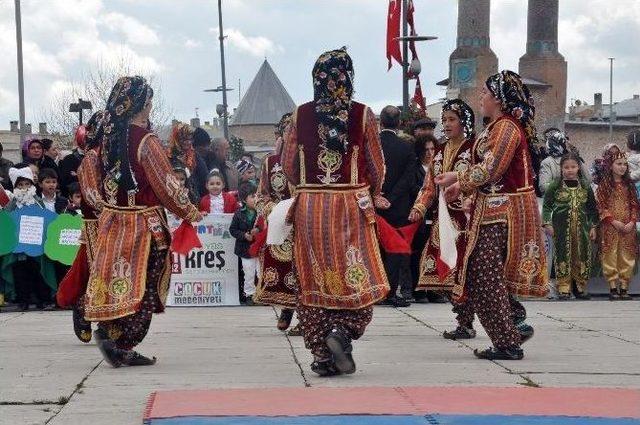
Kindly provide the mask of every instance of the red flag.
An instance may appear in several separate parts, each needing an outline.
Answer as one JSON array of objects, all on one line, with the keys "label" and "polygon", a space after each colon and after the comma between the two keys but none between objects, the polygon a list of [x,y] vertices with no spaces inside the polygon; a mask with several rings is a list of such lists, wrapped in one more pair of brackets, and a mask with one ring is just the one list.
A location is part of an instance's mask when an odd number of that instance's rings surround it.
[{"label": "red flag", "polygon": [[[410,29],[410,35],[413,36],[417,35],[415,28],[414,15],[415,10],[413,0],[409,0],[407,10],[407,22]],[[411,52],[412,60],[417,58],[417,52],[415,48],[415,42],[410,40],[409,45],[409,49]]]},{"label": "red flag", "polygon": [[402,64],[402,55],[398,38],[400,35],[400,25],[402,12],[401,11],[401,0],[389,0],[389,5],[387,19],[387,31],[386,50],[386,54],[388,61],[388,69],[392,68],[392,59],[395,59],[400,64]]},{"label": "red flag", "polygon": [[413,101],[419,105],[424,110],[426,110],[426,107],[423,94],[421,88],[421,84],[420,79],[417,75],[416,78],[416,83],[415,90],[413,98]]}]

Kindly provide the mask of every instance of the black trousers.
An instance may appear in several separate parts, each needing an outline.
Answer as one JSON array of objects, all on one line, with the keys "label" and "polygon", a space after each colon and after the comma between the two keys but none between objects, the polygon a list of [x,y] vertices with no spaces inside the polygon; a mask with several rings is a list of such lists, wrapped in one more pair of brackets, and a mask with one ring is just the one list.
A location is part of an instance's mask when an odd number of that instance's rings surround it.
[{"label": "black trousers", "polygon": [[40,274],[40,266],[36,260],[30,257],[26,257],[26,259],[13,264],[13,271],[17,302],[26,304],[30,303],[32,299],[32,295],[34,295],[37,303],[47,303],[51,301],[51,291]]},{"label": "black trousers", "polygon": [[400,287],[401,295],[404,297],[408,298],[412,297],[413,287],[411,276],[410,264],[411,256],[409,255],[397,254],[384,254],[384,263],[385,269],[390,286],[389,298],[395,297],[398,287]]}]

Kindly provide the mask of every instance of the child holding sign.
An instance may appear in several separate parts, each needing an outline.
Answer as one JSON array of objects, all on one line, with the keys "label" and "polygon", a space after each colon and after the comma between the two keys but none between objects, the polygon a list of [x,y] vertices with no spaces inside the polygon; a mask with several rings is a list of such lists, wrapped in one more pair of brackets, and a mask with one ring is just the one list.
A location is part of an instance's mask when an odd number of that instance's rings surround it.
[{"label": "child holding sign", "polygon": [[257,200],[256,195],[257,188],[250,182],[241,183],[238,193],[243,206],[234,214],[229,230],[231,234],[236,240],[234,253],[241,258],[242,268],[244,272],[244,290],[247,305],[253,305],[253,296],[256,290],[255,281],[258,270],[258,259],[249,255],[249,249],[254,237],[260,230],[256,225],[256,216],[257,218],[256,204]]},{"label": "child holding sign", "polygon": [[[51,277],[51,264],[46,258],[29,256],[23,253],[18,254],[12,253],[3,258],[2,265],[2,273],[6,281],[13,282],[16,294],[16,299],[22,311],[28,310],[32,295],[35,296],[37,309],[42,309],[50,302],[51,294],[49,286],[45,283],[44,276]],[[13,198],[7,205],[5,209],[9,212],[34,204],[45,208],[41,198],[36,195],[33,172],[29,166],[23,163],[23,167],[9,169],[9,175],[14,188]],[[55,287],[55,281],[51,282]]]}]

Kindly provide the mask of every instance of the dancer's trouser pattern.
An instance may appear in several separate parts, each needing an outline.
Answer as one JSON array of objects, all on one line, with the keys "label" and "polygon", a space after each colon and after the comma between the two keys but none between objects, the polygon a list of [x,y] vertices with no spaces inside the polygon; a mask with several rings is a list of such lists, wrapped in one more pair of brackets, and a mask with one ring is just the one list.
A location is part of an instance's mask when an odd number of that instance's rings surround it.
[{"label": "dancer's trouser pattern", "polygon": [[167,253],[166,250],[158,250],[153,248],[150,251],[147,269],[146,289],[139,310],[135,313],[115,320],[99,322],[98,327],[105,330],[109,338],[113,340],[118,348],[129,350],[141,343],[148,331],[151,323],[153,313],[156,309],[159,302],[158,293],[158,287],[162,274]]},{"label": "dancer's trouser pattern", "polygon": [[367,326],[372,319],[373,307],[367,307],[356,310],[335,310],[299,305],[297,309],[299,321],[302,327],[305,345],[317,358],[324,359],[328,358],[331,354],[325,343],[325,338],[332,329],[336,329],[352,340],[356,340],[362,336]]},{"label": "dancer's trouser pattern", "polygon": [[476,245],[469,259],[467,274],[468,295],[472,310],[476,313],[482,325],[496,348],[503,349],[520,345],[520,336],[514,325],[513,314],[511,303],[517,308],[522,310],[517,314],[524,314],[524,307],[509,295],[504,273],[504,268],[508,238],[506,225],[502,223],[481,226]]}]

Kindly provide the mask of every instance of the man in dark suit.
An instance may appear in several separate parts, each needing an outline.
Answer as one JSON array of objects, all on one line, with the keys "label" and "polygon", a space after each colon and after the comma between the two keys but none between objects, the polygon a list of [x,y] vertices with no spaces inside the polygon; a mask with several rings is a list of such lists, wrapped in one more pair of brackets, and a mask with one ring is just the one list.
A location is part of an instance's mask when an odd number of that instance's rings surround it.
[{"label": "man in dark suit", "polygon": [[[385,181],[382,188],[383,195],[391,204],[390,208],[377,211],[388,223],[397,228],[409,224],[408,217],[414,200],[412,195],[414,191],[417,161],[413,146],[408,142],[399,137],[397,133],[400,122],[400,110],[393,106],[386,106],[382,111],[380,117],[382,129],[380,135],[386,168]],[[385,254],[383,258],[391,289],[386,303],[400,308],[411,304],[406,300],[412,296],[412,285],[410,271],[410,255],[392,254]],[[400,286],[402,297],[395,294]]]}]

